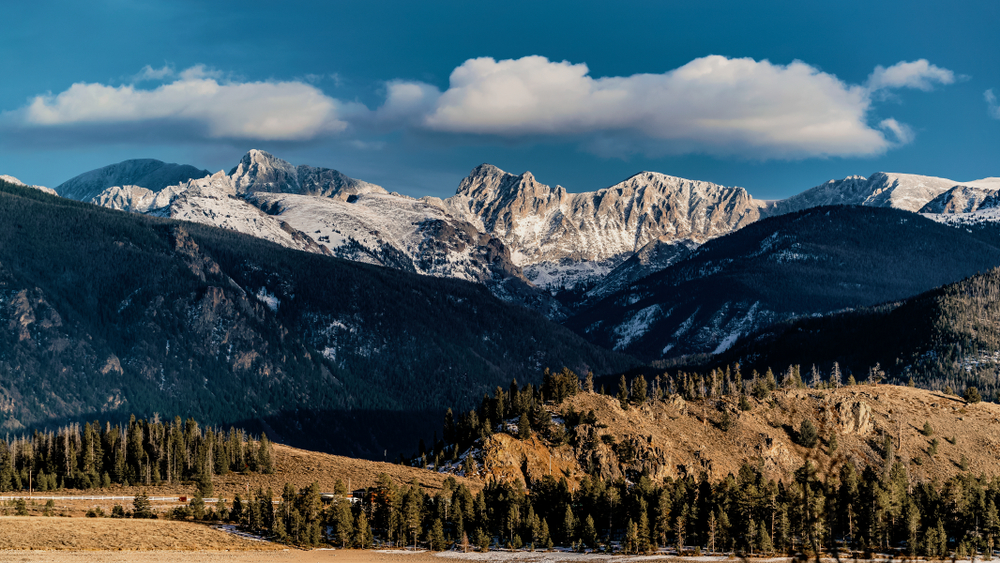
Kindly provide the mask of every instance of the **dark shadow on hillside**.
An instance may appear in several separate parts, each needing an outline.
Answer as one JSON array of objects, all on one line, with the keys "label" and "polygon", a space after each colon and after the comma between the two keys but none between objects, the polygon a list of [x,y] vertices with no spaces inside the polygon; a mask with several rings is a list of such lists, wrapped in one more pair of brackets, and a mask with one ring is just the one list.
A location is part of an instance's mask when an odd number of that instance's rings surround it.
[{"label": "dark shadow on hillside", "polygon": [[[437,410],[417,410],[411,411],[367,410],[344,411],[300,409],[257,418],[226,421],[196,419],[200,426],[216,426],[227,430],[231,427],[241,428],[255,435],[265,432],[271,441],[303,449],[377,461],[397,462],[401,454],[409,458],[417,452],[420,439],[430,446],[435,436],[441,437],[444,412]],[[95,413],[85,415],[55,418],[28,427],[10,436],[30,435],[37,431],[53,431],[70,424],[98,423],[127,424],[131,413]],[[175,414],[186,420],[189,416],[182,413],[159,413],[161,421],[173,419]],[[152,413],[135,412],[136,418],[150,418]]]}]

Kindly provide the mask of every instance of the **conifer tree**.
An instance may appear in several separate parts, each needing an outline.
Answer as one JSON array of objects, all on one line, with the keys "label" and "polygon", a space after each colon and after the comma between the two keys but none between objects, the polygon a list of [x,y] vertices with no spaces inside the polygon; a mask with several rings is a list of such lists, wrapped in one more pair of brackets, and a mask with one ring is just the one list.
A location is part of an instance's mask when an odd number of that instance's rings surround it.
[{"label": "conifer tree", "polygon": [[832,386],[837,388],[841,387],[842,383],[842,377],[840,369],[838,362],[834,362],[831,371],[829,381]]},{"label": "conifer tree", "polygon": [[431,527],[428,533],[428,540],[431,550],[436,551],[442,551],[446,546],[443,525],[441,519],[435,518]]},{"label": "conifer tree", "polygon": [[644,376],[641,374],[632,380],[632,387],[630,397],[631,402],[639,407],[646,401],[647,395],[647,382]]},{"label": "conifer tree", "polygon": [[153,514],[151,503],[147,494],[143,491],[135,496],[133,500],[133,518],[140,518],[145,519],[154,517],[154,512]]},{"label": "conifer tree", "polygon": [[522,413],[518,421],[518,437],[523,440],[530,439],[531,435],[531,429],[530,420],[527,413]]},{"label": "conifer tree", "polygon": [[628,398],[628,389],[626,380],[624,374],[620,375],[618,395],[617,396],[620,406],[623,410],[627,410],[629,405]]},{"label": "conifer tree", "polygon": [[587,547],[594,549],[598,546],[598,535],[596,529],[594,520],[592,516],[588,514],[584,522],[584,525],[582,533],[582,540]]}]

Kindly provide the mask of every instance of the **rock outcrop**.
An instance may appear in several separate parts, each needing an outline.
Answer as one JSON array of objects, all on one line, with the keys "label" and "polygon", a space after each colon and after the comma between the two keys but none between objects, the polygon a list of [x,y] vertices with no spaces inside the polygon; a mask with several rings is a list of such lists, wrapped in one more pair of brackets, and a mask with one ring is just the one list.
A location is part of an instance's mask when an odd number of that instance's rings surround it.
[{"label": "rock outcrop", "polygon": [[[701,243],[756,221],[760,216],[761,202],[756,201],[742,188],[729,188],[706,182],[693,181],[652,172],[643,172],[611,187],[593,192],[569,194],[561,185],[554,188],[538,182],[530,172],[519,175],[509,174],[494,166],[484,164],[478,167],[461,183],[455,196],[444,200],[425,198],[503,241],[511,250],[514,261],[525,269],[529,279],[542,286],[554,287],[592,280],[605,274],[651,242],[690,241]],[[561,271],[580,263],[591,263],[591,272],[575,271],[569,277]]]}]

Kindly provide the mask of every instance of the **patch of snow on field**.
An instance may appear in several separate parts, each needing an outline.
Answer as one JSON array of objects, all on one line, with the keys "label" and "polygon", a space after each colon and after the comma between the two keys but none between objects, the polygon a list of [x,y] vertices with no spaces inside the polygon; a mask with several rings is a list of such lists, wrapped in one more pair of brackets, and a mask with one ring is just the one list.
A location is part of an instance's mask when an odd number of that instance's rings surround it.
[{"label": "patch of snow on field", "polygon": [[236,525],[220,525],[212,527],[223,532],[245,539],[253,541],[269,542],[271,541],[261,536],[256,535],[240,530]]},{"label": "patch of snow on field", "polygon": [[[731,560],[728,556],[722,555],[714,556],[678,557],[671,551],[666,551],[655,554],[624,556],[620,554],[594,553],[581,553],[558,549],[547,551],[504,551],[474,552],[464,553],[460,551],[446,551],[433,554],[442,558],[492,562],[520,561],[527,562],[566,562],[575,561],[586,562],[611,561],[628,563],[661,560],[667,557],[673,560],[694,562],[715,562]],[[772,561],[787,561],[787,558],[775,558],[773,559],[754,559],[759,563],[764,563]]]}]

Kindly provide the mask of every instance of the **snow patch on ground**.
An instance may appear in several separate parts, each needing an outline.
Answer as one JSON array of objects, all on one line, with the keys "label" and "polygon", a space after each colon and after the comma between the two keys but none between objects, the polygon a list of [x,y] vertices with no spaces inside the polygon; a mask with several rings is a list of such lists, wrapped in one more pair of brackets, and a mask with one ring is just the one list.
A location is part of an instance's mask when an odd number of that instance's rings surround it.
[{"label": "snow patch on ground", "polygon": [[617,350],[621,350],[627,347],[630,343],[646,334],[649,330],[651,324],[656,320],[661,309],[659,305],[652,305],[636,312],[625,322],[615,328],[613,333],[619,337],[614,347]]},{"label": "snow patch on ground", "polygon": [[274,295],[268,292],[266,288],[262,287],[256,294],[257,299],[263,303],[273,312],[277,312],[278,308],[280,304],[280,300]]}]

